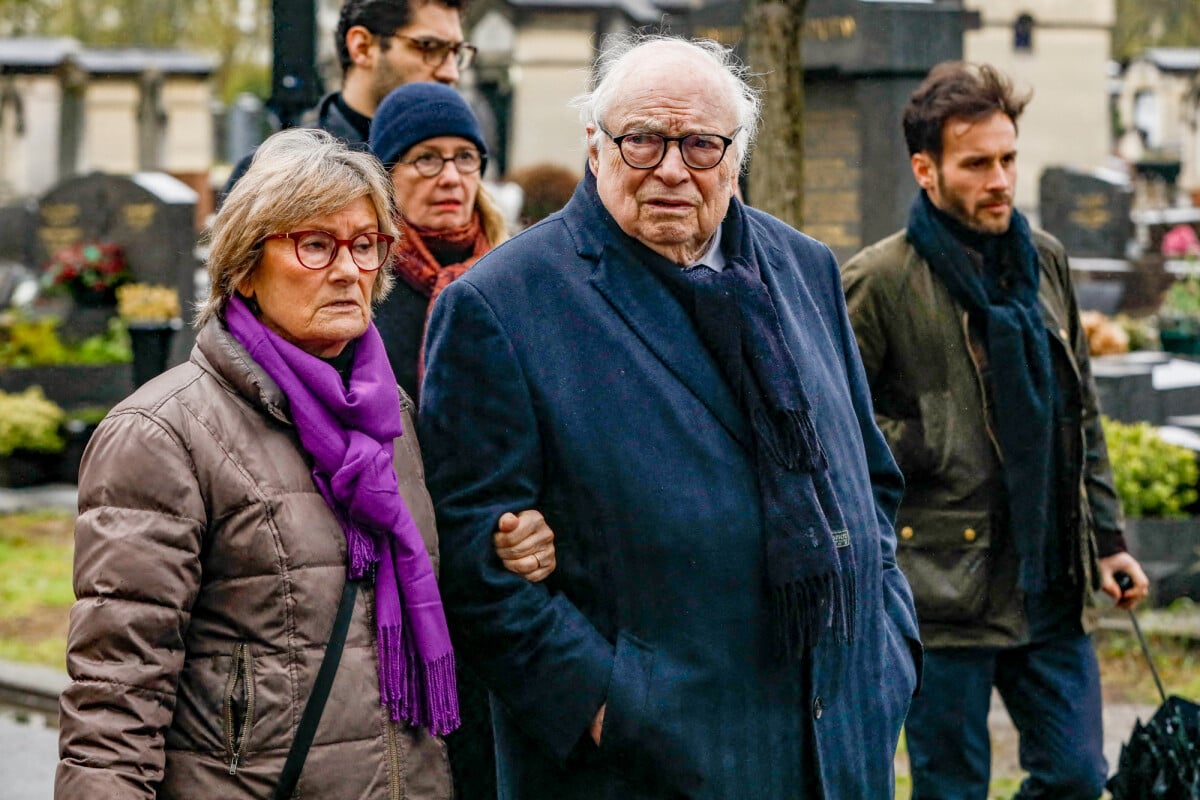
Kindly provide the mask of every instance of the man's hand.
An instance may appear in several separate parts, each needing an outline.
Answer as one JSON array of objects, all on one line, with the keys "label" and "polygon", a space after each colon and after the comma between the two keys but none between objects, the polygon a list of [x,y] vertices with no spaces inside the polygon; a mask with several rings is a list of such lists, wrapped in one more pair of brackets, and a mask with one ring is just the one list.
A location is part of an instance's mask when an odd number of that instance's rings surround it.
[{"label": "man's hand", "polygon": [[601,742],[603,726],[606,708],[606,703],[600,707],[594,718],[589,729],[590,736],[598,747]]},{"label": "man's hand", "polygon": [[[1148,596],[1149,581],[1136,559],[1127,552],[1120,552],[1099,560],[1102,583],[1101,589],[1116,600],[1117,607],[1124,609],[1131,609]],[[1133,582],[1132,587],[1123,592],[1113,576],[1120,571],[1129,575]]]},{"label": "man's hand", "polygon": [[497,524],[497,530],[494,534],[494,545],[497,553],[507,569],[526,578],[529,582],[540,582],[550,575],[556,567],[556,558],[553,533],[539,511],[531,509],[515,514],[508,512],[502,515]]}]

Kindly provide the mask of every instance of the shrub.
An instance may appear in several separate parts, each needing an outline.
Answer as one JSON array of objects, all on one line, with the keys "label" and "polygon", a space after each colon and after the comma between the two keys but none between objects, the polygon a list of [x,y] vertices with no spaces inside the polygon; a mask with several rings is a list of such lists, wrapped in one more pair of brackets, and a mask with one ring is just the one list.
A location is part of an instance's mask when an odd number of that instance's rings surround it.
[{"label": "shrub", "polygon": [[16,450],[27,450],[45,452],[60,452],[66,443],[59,432],[65,418],[64,410],[44,396],[40,386],[32,386],[22,392],[10,394],[0,391],[0,456],[10,455]]},{"label": "shrub", "polygon": [[107,332],[75,342],[65,342],[59,335],[59,321],[53,317],[34,319],[13,315],[8,315],[0,321],[0,367],[25,367],[67,364],[93,364],[126,363],[133,359],[125,324],[116,318],[109,320]]},{"label": "shrub", "polygon": [[1194,454],[1188,449],[1168,443],[1161,438],[1156,427],[1146,423],[1126,424],[1104,417],[1102,422],[1107,443],[1117,492],[1128,515],[1147,517],[1187,517],[1185,509],[1197,500],[1197,480],[1200,475]]}]

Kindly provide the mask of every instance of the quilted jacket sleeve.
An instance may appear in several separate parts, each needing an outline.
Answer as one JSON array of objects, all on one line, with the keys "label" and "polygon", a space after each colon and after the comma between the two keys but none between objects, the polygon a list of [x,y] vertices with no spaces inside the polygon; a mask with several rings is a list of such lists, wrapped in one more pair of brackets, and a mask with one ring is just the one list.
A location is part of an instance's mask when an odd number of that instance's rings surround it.
[{"label": "quilted jacket sleeve", "polygon": [[116,411],[97,428],[83,462],[79,487],[79,512],[75,534],[74,589],[77,599],[71,611],[66,663],[72,681],[61,697],[60,759],[56,777],[56,799],[154,798],[164,770],[164,735],[174,713],[176,686],[184,658],[184,636],[201,581],[200,556],[206,513],[189,453],[179,435],[143,410]]}]

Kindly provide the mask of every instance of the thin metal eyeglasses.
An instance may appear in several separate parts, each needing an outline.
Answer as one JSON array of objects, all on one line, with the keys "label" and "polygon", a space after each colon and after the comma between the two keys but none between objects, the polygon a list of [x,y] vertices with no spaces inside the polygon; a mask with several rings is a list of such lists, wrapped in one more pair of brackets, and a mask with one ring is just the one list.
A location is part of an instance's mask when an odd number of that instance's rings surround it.
[{"label": "thin metal eyeglasses", "polygon": [[476,150],[461,150],[450,157],[444,157],[434,152],[426,152],[411,160],[396,162],[400,164],[413,166],[422,177],[435,177],[441,174],[447,162],[453,162],[458,172],[463,175],[472,174],[479,171],[485,167],[487,159]]},{"label": "thin metal eyeglasses", "polygon": [[379,232],[365,232],[348,239],[339,239],[327,231],[310,230],[268,235],[262,240],[290,239],[293,243],[297,259],[306,269],[321,270],[333,264],[341,247],[347,247],[353,261],[361,272],[374,272],[385,264],[395,237]]},{"label": "thin metal eyeglasses", "polygon": [[720,164],[728,148],[742,129],[739,125],[729,137],[714,133],[702,134],[691,134],[673,137],[649,132],[634,132],[615,136],[597,122],[598,128],[615,143],[625,163],[634,169],[654,169],[665,159],[668,145],[677,141],[684,164],[690,168],[698,170],[712,169]]},{"label": "thin metal eyeglasses", "polygon": [[453,54],[456,66],[459,70],[465,70],[472,64],[477,53],[477,48],[472,44],[465,42],[451,42],[435,37],[413,37],[397,33],[391,33],[386,35],[404,40],[421,53],[425,64],[436,67],[441,66],[449,55]]}]

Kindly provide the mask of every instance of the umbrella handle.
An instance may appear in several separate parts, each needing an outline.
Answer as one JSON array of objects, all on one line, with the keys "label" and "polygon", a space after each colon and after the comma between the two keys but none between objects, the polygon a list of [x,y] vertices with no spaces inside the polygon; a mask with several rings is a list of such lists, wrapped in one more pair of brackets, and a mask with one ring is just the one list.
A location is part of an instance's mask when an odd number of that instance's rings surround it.
[{"label": "umbrella handle", "polygon": [[[1168,700],[1149,648],[1133,609],[1129,609],[1128,611],[1134,630],[1152,674],[1163,703]],[[1126,572],[1116,572],[1113,577],[1116,582],[1121,589],[1123,593],[1133,587],[1133,579]]]}]

